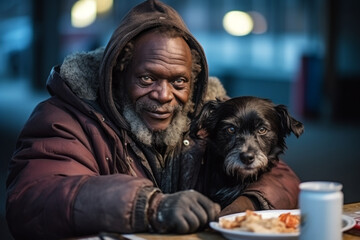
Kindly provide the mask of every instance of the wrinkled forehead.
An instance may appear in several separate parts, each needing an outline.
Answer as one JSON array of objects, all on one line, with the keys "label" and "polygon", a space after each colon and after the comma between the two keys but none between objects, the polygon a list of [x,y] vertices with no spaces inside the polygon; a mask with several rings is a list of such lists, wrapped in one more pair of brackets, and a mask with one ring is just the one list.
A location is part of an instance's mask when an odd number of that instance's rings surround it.
[{"label": "wrinkled forehead", "polygon": [[185,41],[182,37],[171,37],[155,32],[151,32],[140,36],[134,44],[134,50],[133,63],[137,65],[146,63],[148,65],[160,65],[166,67],[171,67],[180,66],[185,67],[190,74],[191,70],[192,60],[191,51],[189,47]]},{"label": "wrinkled forehead", "polygon": [[135,51],[141,52],[145,51],[154,50],[168,50],[172,52],[177,53],[190,54],[191,52],[189,46],[183,37],[179,35],[169,35],[163,32],[154,31],[150,31],[142,34],[136,38],[134,43],[135,45]]}]

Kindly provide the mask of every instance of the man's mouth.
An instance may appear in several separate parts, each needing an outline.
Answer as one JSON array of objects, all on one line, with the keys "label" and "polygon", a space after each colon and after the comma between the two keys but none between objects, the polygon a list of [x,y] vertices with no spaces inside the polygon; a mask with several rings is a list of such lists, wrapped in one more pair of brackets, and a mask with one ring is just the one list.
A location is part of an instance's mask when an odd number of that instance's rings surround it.
[{"label": "man's mouth", "polygon": [[172,112],[164,111],[146,111],[149,116],[154,119],[160,119],[160,120],[169,118],[170,116],[171,118]]}]

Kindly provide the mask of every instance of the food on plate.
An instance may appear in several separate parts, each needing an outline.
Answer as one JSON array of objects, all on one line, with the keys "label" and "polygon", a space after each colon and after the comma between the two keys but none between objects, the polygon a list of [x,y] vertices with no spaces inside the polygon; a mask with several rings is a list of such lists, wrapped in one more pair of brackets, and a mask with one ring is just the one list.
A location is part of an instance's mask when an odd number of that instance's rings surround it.
[{"label": "food on plate", "polygon": [[288,212],[289,213],[285,213],[278,216],[280,217],[278,217],[280,221],[285,223],[286,228],[288,228],[297,229],[299,225],[300,221],[300,215],[292,215],[292,214]]},{"label": "food on plate", "polygon": [[251,232],[262,233],[294,233],[299,232],[300,215],[296,215],[289,213],[285,213],[281,214],[277,217],[267,218],[263,218],[262,215],[249,210],[247,210],[244,216],[236,216],[234,220],[224,219],[220,219],[219,225],[226,229],[231,229]]}]

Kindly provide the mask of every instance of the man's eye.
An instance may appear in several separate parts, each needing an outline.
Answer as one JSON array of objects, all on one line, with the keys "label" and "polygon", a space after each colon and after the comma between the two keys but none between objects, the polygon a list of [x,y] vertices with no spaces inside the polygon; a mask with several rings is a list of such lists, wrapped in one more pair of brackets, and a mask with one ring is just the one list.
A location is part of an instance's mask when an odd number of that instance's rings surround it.
[{"label": "man's eye", "polygon": [[268,131],[269,130],[264,127],[262,127],[258,129],[258,134],[261,135],[265,135]]},{"label": "man's eye", "polygon": [[227,133],[232,134],[236,133],[235,132],[235,128],[233,127],[229,127],[226,129]]},{"label": "man's eye", "polygon": [[139,78],[142,83],[151,83],[153,81],[151,77],[147,76],[143,76],[139,77]]},{"label": "man's eye", "polygon": [[177,79],[173,81],[173,85],[178,87],[182,87],[186,82],[188,82],[186,79],[182,78],[177,78]]}]

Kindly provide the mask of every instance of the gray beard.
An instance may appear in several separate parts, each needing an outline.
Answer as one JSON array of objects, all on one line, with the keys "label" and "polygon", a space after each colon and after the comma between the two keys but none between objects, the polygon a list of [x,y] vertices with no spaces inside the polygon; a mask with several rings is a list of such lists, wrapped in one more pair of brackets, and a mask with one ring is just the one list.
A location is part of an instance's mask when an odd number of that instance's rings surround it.
[{"label": "gray beard", "polygon": [[182,140],[183,133],[189,130],[190,120],[187,115],[188,115],[190,109],[192,108],[193,104],[190,100],[184,107],[183,107],[175,113],[175,115],[171,123],[167,129],[159,131],[153,131],[149,130],[145,124],[141,119],[138,114],[135,110],[133,104],[125,104],[123,112],[123,115],[126,121],[129,123],[131,131],[136,137],[139,141],[146,145],[151,146],[163,146],[174,147],[178,142]]}]

